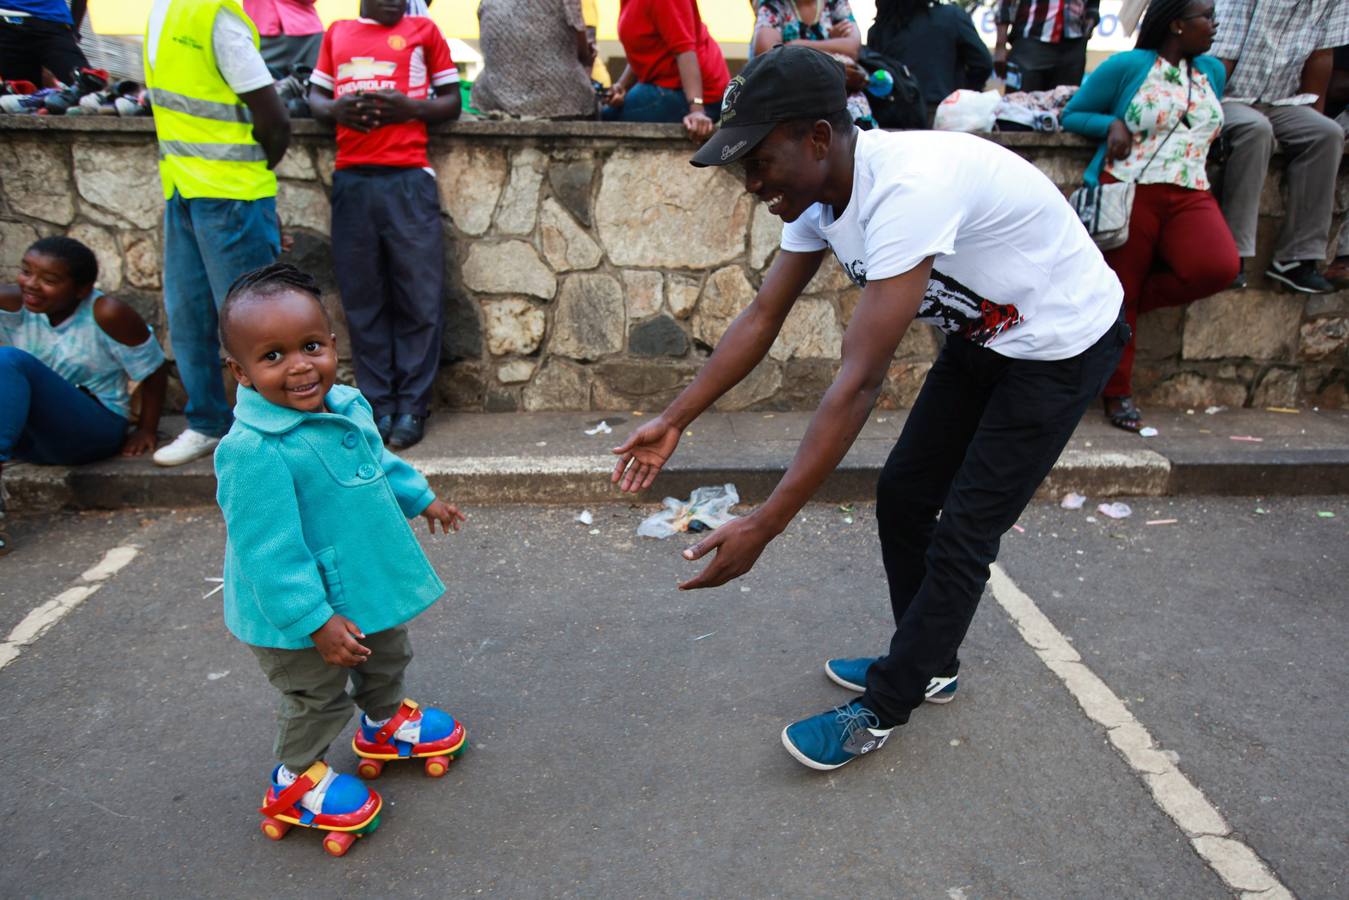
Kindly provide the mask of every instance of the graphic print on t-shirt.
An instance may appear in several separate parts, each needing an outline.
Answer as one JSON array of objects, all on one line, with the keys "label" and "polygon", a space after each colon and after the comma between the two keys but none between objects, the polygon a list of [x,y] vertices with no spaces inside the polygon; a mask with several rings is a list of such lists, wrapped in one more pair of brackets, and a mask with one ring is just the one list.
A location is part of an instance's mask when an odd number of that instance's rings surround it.
[{"label": "graphic print on t-shirt", "polygon": [[845,207],[817,202],[782,228],[782,250],[809,254],[830,248],[857,285],[903,275],[930,258],[933,265],[917,317],[1009,358],[1045,360],[1068,359],[1093,345],[1117,319],[1123,294],[1119,281],[1054,183],[1023,158],[982,138],[957,132],[855,132],[853,191]]},{"label": "graphic print on t-shirt", "polygon": [[[958,335],[982,346],[1007,329],[1018,324],[1024,319],[1015,305],[994,303],[979,296],[952,276],[942,273],[934,267],[915,321],[931,322],[945,332]],[[865,288],[867,283],[865,261],[861,259],[844,262],[839,260],[851,281],[859,287]]]}]

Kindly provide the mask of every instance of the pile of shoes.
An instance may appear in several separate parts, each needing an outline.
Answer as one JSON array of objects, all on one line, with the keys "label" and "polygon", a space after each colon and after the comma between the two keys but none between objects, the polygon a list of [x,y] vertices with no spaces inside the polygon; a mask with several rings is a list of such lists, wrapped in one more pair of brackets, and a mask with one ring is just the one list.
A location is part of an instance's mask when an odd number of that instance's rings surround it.
[{"label": "pile of shoes", "polygon": [[128,80],[110,83],[106,70],[87,68],[77,69],[66,84],[60,87],[39,89],[30,82],[20,81],[0,82],[0,112],[11,114],[46,115],[99,115],[129,117],[146,116],[152,114],[148,94],[140,83]]}]

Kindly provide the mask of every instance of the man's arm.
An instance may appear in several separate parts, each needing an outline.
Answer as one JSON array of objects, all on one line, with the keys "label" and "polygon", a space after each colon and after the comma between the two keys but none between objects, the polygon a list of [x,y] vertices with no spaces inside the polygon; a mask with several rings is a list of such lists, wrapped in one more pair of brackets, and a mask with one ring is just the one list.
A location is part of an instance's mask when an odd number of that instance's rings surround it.
[{"label": "man's arm", "polygon": [[1318,112],[1324,113],[1331,77],[1334,67],[1333,48],[1315,50],[1308,58],[1302,70],[1299,93],[1316,94],[1317,99],[1313,106]]},{"label": "man's arm", "polygon": [[768,542],[782,532],[843,458],[865,424],[879,394],[895,350],[920,307],[933,266],[930,257],[902,275],[869,283],[844,336],[841,369],[822,399],[788,471],[768,499],[757,511],[726,524],[684,552],[685,559],[696,560],[716,548],[717,556],[698,576],[680,585],[681,589],[715,587],[750,570]]},{"label": "man's arm", "polygon": [[0,310],[8,312],[18,312],[22,307],[22,293],[20,288],[14,284],[0,284]]},{"label": "man's arm", "polygon": [[620,456],[612,477],[622,490],[635,493],[649,486],[676,447],[679,437],[692,421],[728,390],[745,377],[766,355],[797,299],[818,269],[825,250],[804,253],[781,251],[773,262],[755,299],[732,323],[718,343],[716,349],[690,385],[655,419],[635,432],[613,452]]},{"label": "man's arm", "polygon": [[284,156],[291,139],[291,128],[289,114],[271,84],[239,95],[241,100],[250,111],[253,123],[253,137],[263,148],[267,156],[268,169],[274,169]]},{"label": "man's arm", "polygon": [[73,24],[73,30],[77,36],[77,40],[85,16],[87,11],[87,0],[71,0],[70,8]]}]

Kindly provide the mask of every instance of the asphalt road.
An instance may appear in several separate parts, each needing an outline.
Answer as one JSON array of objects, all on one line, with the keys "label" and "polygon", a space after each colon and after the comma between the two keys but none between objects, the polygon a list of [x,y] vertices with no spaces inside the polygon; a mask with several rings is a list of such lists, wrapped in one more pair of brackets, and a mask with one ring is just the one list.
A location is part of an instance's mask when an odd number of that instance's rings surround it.
[{"label": "asphalt road", "polygon": [[[248,652],[225,632],[209,578],[219,573],[225,534],[214,509],[40,517],[12,523],[18,549],[0,562],[0,636],[71,586],[112,547],[138,545],[139,554],[0,670],[0,894],[7,896],[310,896],[935,897],[1226,897],[1234,895],[990,593],[964,645],[960,694],[949,706],[921,708],[882,750],[830,775],[808,771],[790,759],[778,741],[783,724],[849,698],[820,672],[825,657],[879,652],[891,627],[870,508],[810,507],[744,580],[718,590],[681,594],[673,586],[693,568],[677,556],[686,539],[640,540],[633,531],[648,508],[596,507],[593,527],[573,522],[576,509],[505,506],[474,509],[462,535],[423,540],[450,593],[413,624],[412,696],[448,708],[466,722],[472,747],[443,780],[425,779],[418,766],[391,767],[376,784],[389,805],[381,828],[339,861],[326,856],[316,833],[296,830],[278,844],[263,838],[255,811],[269,769],[275,700]],[[1349,895],[1349,720],[1348,499],[1142,499],[1124,521],[1037,504],[1003,541],[1002,566],[1246,844],[1300,898]],[[354,758],[344,736],[329,761],[350,771]]]}]

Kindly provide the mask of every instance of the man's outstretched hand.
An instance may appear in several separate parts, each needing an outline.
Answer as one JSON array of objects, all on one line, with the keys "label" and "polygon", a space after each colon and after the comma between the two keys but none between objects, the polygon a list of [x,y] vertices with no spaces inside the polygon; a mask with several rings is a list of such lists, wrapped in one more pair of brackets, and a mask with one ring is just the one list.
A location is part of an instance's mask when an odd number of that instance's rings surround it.
[{"label": "man's outstretched hand", "polygon": [[720,586],[748,572],[775,535],[751,515],[730,521],[684,551],[684,559],[697,560],[716,549],[716,556],[697,576],[679,585],[680,591]]},{"label": "man's outstretched hand", "polygon": [[662,416],[655,419],[635,431],[619,446],[613,449],[613,453],[620,456],[611,477],[612,483],[619,485],[621,491],[635,493],[650,486],[661,469],[677,447],[682,431]]}]

